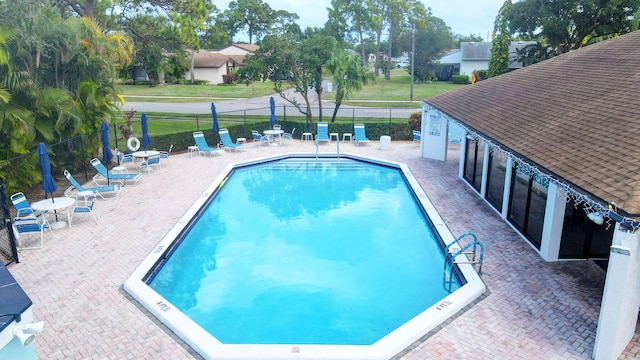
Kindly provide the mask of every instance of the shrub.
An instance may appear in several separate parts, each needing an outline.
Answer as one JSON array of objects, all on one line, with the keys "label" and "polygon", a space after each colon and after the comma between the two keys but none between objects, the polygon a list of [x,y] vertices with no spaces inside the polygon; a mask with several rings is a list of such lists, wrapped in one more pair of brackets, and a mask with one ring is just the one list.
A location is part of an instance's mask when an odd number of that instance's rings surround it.
[{"label": "shrub", "polygon": [[235,81],[235,75],[233,74],[223,74],[222,76],[224,85],[225,84],[233,84]]},{"label": "shrub", "polygon": [[412,129],[413,130],[421,131],[421,126],[422,112],[415,112],[411,114],[410,114],[408,122]]},{"label": "shrub", "polygon": [[487,79],[488,77],[487,73],[489,72],[486,70],[476,70],[475,73],[480,76],[481,79]]},{"label": "shrub", "polygon": [[469,76],[465,75],[453,75],[452,78],[452,82],[455,84],[468,84],[469,82]]}]

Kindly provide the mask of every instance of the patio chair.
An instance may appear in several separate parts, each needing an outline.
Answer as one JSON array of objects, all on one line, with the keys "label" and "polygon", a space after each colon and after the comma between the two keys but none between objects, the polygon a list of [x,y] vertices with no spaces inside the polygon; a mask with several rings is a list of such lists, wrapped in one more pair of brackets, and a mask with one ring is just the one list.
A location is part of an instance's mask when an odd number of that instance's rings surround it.
[{"label": "patio chair", "polygon": [[328,123],[324,122],[318,122],[317,125],[317,129],[316,142],[318,143],[322,141],[327,141],[325,142],[330,143],[330,139],[328,135]]},{"label": "patio chair", "polygon": [[26,197],[23,192],[15,193],[10,197],[13,205],[16,210],[16,219],[24,217],[36,217],[41,215],[41,213],[36,211],[32,209]]},{"label": "patio chair", "polygon": [[93,178],[94,182],[99,186],[104,186],[99,181],[114,181],[118,182],[123,185],[127,182],[131,182],[135,185],[141,179],[143,175],[139,173],[132,173],[118,174],[111,172],[101,163],[99,159],[95,158],[90,161],[92,166],[96,169],[97,173]]},{"label": "patio chair", "polygon": [[[13,230],[17,241],[17,246],[19,250],[38,249],[42,249],[44,242],[44,232],[47,230],[51,231],[48,221],[42,217],[42,222],[39,221],[37,217],[32,216],[26,217],[16,218],[12,223]],[[27,235],[33,235],[37,233],[40,237],[40,242],[39,246],[31,246],[25,247],[23,241],[23,237]]]},{"label": "patio chair", "polygon": [[71,227],[75,214],[80,213],[87,213],[91,214],[95,221],[98,222],[98,219],[93,211],[94,209],[96,198],[94,194],[89,195],[76,195],[76,202],[72,212],[71,213],[69,221],[69,227]]},{"label": "patio chair", "polygon": [[198,132],[193,132],[193,136],[195,141],[198,148],[198,152],[202,155],[212,156],[213,155],[219,155],[224,154],[224,151],[217,148],[213,148],[209,146],[205,139],[202,131],[196,131]]},{"label": "patio chair", "polygon": [[152,170],[160,170],[161,168],[160,162],[161,156],[159,155],[153,155],[146,159],[147,160],[140,163],[140,167],[141,171],[144,170],[148,173],[150,174]]},{"label": "patio chair", "polygon": [[413,138],[413,142],[420,142],[421,140],[421,132],[416,130],[413,130],[412,132]]},{"label": "patio chair", "polygon": [[121,153],[116,147],[115,152],[116,150],[116,155],[120,164],[123,165],[127,163],[134,163],[134,159],[132,155],[130,154],[125,154]]},{"label": "patio chair", "polygon": [[72,186],[64,192],[67,197],[71,192],[72,189],[76,189],[78,192],[89,191],[99,196],[103,199],[105,199],[104,195],[109,194],[113,195],[112,199],[116,197],[120,194],[119,193],[122,188],[122,184],[114,184],[101,186],[91,187],[85,187],[80,184],[69,172],[70,171],[64,170],[64,175]]},{"label": "patio chair", "polygon": [[222,142],[223,145],[223,149],[228,149],[228,151],[232,151],[236,152],[238,149],[243,147],[244,145],[240,144],[237,144],[233,142],[229,134],[228,129],[221,129],[218,133]]},{"label": "patio chair", "polygon": [[281,130],[281,125],[279,124],[274,124],[273,126],[273,130]]},{"label": "patio chair", "polygon": [[259,132],[255,130],[250,131],[252,132],[253,141],[256,142],[256,141],[259,142],[259,146],[262,146],[263,141],[264,142],[267,144],[269,144],[269,139],[267,135],[263,135]]},{"label": "patio chair", "polygon": [[359,146],[361,142],[362,143],[370,143],[370,140],[366,137],[365,132],[365,125],[363,124],[354,124],[355,143]]},{"label": "patio chair", "polygon": [[173,146],[173,144],[171,144],[168,150],[169,151],[159,151],[161,160],[162,159],[168,159],[170,156]]},{"label": "patio chair", "polygon": [[281,137],[282,140],[289,140],[289,141],[293,140],[293,135],[295,132],[295,128],[290,132],[292,133],[283,133]]}]

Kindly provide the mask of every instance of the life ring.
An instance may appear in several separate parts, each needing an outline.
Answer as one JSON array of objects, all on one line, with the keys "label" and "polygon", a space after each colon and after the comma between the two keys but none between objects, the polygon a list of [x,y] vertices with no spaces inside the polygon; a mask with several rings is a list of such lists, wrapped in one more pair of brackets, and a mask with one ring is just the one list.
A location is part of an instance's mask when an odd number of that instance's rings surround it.
[{"label": "life ring", "polygon": [[127,146],[130,151],[137,151],[140,147],[140,142],[138,138],[131,136],[133,137],[129,137],[127,141]]}]

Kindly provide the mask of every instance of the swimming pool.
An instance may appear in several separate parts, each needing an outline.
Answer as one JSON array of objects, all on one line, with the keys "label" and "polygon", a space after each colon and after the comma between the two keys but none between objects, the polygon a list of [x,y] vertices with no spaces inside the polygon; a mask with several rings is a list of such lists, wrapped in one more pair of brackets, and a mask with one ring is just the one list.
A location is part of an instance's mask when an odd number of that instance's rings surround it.
[{"label": "swimming pool", "polygon": [[[378,163],[373,160],[348,156],[337,161],[324,159],[300,161],[306,156],[290,155],[228,167],[172,230],[125,284],[125,289],[202,355],[212,358],[388,358],[399,352],[485,291],[474,270],[460,266],[464,285],[450,295],[442,286],[442,259],[434,266],[427,266],[416,254],[434,252],[441,254],[441,245],[453,240],[408,169],[402,164]],[[352,189],[344,184],[332,188],[331,180],[337,177],[360,186]],[[364,286],[364,273],[384,282],[371,287]],[[291,179],[290,168],[303,169],[302,179]],[[435,285],[420,286],[429,271]],[[284,174],[286,181],[274,185],[270,183]],[[335,310],[336,303],[343,303],[349,301],[343,310]],[[246,186],[255,187],[252,195],[245,194]],[[229,278],[238,280],[244,287],[229,283]],[[291,298],[292,287],[303,290]],[[371,263],[372,258],[383,258],[380,264]],[[271,308],[253,308],[257,305],[271,304]],[[223,205],[227,197],[233,199],[231,205]],[[364,327],[358,324],[360,318],[366,318]],[[303,193],[312,193],[311,198],[302,198]],[[281,332],[293,325],[297,330]],[[435,235],[424,233],[434,227]],[[311,227],[319,223],[323,226],[320,230]],[[354,210],[355,203],[366,210]],[[408,310],[398,316],[397,309]],[[425,288],[437,288],[434,294]],[[380,208],[383,215],[373,212]]]}]

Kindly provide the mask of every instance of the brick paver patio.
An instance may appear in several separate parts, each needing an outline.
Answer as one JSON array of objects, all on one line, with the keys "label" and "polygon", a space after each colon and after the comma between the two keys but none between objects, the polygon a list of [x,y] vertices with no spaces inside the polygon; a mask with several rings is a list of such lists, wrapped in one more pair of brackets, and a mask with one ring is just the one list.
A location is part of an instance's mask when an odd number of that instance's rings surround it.
[{"label": "brick paver patio", "polygon": [[[98,224],[88,215],[79,214],[71,226],[46,235],[44,249],[20,252],[20,262],[8,268],[34,302],[34,321],[45,321],[45,330],[35,341],[37,357],[41,359],[192,359],[201,357],[133,300],[122,288],[123,282],[221,171],[230,163],[282,153],[316,151],[313,144],[296,141],[279,147],[260,147],[250,142],[243,151],[210,158],[174,153],[159,174],[144,177],[136,186],[126,186],[118,199],[97,202]],[[482,278],[488,287],[487,293],[462,312],[397,356],[406,359],[590,359],[592,353],[605,273],[591,261],[571,261],[547,263],[457,176],[459,147],[451,146],[447,163],[420,158],[417,144],[393,141],[389,150],[379,151],[377,141],[367,146],[341,144],[341,151],[406,163],[409,167],[455,236],[472,230],[486,246]],[[639,327],[621,359],[640,358]],[[322,152],[335,152],[333,144],[320,146]]]}]

